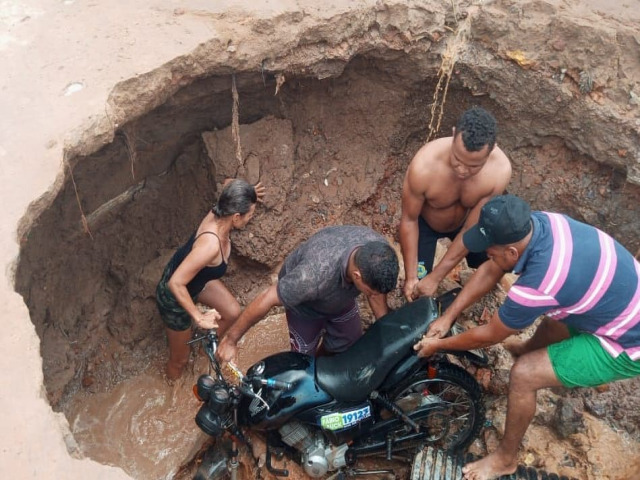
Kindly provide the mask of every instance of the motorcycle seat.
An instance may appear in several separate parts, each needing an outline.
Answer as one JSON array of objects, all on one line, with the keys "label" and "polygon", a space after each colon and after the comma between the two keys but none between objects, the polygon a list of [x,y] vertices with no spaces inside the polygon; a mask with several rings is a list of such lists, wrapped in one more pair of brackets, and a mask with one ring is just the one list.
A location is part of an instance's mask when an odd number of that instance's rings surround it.
[{"label": "motorcycle seat", "polygon": [[371,392],[381,384],[394,366],[403,358],[413,354],[413,346],[427,330],[428,326],[439,316],[437,302],[429,297],[423,297],[379,318],[347,351],[332,356],[316,358],[316,381],[324,390],[337,400],[359,402],[365,400]]}]

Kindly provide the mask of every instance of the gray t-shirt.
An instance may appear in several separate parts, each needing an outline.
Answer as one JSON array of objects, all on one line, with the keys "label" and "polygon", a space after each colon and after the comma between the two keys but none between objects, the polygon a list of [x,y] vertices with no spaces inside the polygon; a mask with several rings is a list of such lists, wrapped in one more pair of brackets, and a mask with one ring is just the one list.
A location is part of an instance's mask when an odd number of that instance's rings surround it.
[{"label": "gray t-shirt", "polygon": [[360,292],[354,285],[346,281],[346,271],[349,257],[356,248],[370,241],[386,241],[384,237],[367,227],[357,226],[333,226],[323,228],[303,243],[287,257],[279,273],[277,292],[282,304],[299,315],[310,318],[341,313],[351,305]]}]

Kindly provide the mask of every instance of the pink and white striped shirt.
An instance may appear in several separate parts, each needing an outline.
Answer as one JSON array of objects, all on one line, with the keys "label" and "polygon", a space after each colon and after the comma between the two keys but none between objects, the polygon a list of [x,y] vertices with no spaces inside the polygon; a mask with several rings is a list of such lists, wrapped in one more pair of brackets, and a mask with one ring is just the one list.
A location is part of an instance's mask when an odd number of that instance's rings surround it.
[{"label": "pink and white striped shirt", "polygon": [[588,332],[596,336],[607,351],[614,357],[625,351],[633,361],[640,359],[640,264],[627,250],[610,236],[592,226],[582,223],[560,214],[544,212],[532,212],[533,234],[530,242],[513,272],[521,274],[510,290],[506,301],[499,311],[500,318],[509,328],[522,329],[534,322],[537,317],[544,314],[579,330]]}]

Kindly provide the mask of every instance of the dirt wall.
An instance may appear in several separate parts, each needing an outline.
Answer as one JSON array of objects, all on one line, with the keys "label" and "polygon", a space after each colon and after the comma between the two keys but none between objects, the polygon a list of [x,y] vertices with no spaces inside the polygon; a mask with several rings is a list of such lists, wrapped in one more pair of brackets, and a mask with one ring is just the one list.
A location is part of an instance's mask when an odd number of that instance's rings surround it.
[{"label": "dirt wall", "polygon": [[[221,179],[229,170],[228,126],[231,122],[231,73],[235,74],[240,98],[241,136],[245,138],[245,167],[255,168],[255,159],[277,158],[280,146],[288,145],[281,177],[271,185],[274,196],[254,228],[237,237],[230,286],[243,302],[251,297],[289,250],[320,226],[341,222],[367,224],[393,237],[400,214],[398,193],[406,164],[429,134],[446,135],[462,110],[477,103],[494,112],[500,125],[499,142],[515,164],[511,190],[529,199],[536,208],[564,211],[611,232],[635,254],[639,246],[638,188],[637,72],[633,15],[602,14],[588,2],[495,2],[485,5],[385,1],[332,5],[321,10],[310,3],[281,4],[249,14],[235,10],[211,12],[196,4],[167,12],[156,6],[151,11],[179,29],[202,27],[167,58],[158,54],[141,69],[130,65],[103,87],[83,115],[66,117],[58,131],[44,129],[33,143],[50,150],[45,177],[21,201],[19,213],[46,188],[50,190],[29,208],[18,229],[20,256],[15,281],[40,339],[47,400],[60,409],[80,389],[106,390],[137,372],[162,350],[162,331],[154,316],[151,286],[166,257],[187,235],[212,202]],[[440,130],[429,132],[434,91],[456,35],[466,27],[448,88]],[[206,132],[226,144],[222,160],[211,154]],[[257,170],[266,182],[274,165],[265,161]],[[70,24],[82,17],[63,12]],[[242,273],[249,267],[254,275],[249,279]],[[14,239],[8,252],[18,253]],[[18,223],[15,209],[12,224]]]}]

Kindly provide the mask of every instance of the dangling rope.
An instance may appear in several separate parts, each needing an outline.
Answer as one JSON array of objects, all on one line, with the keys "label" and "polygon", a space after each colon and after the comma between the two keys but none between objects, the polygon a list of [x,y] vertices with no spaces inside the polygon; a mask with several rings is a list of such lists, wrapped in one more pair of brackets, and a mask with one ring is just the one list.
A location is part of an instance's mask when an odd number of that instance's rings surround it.
[{"label": "dangling rope", "polygon": [[239,117],[239,97],[236,84],[236,79],[235,74],[232,74],[232,96],[233,100],[232,107],[232,137],[235,147],[235,154],[239,166],[238,171],[239,175],[244,175],[245,169],[242,153],[242,150],[240,138]]},{"label": "dangling rope", "polygon": [[73,170],[70,164],[66,150],[63,154],[63,162],[64,166],[68,169],[70,177],[74,190],[76,199],[80,212],[82,225],[85,233],[87,233],[92,240],[94,239],[82,206],[78,190],[73,173]]},{"label": "dangling rope", "polygon": [[456,62],[459,56],[467,42],[470,25],[471,15],[469,13],[464,22],[458,24],[454,39],[448,43],[445,51],[442,56],[442,62],[438,74],[438,82],[435,88],[430,115],[429,130],[427,138],[427,142],[433,139],[439,131],[444,112],[444,107],[451,77]]}]

